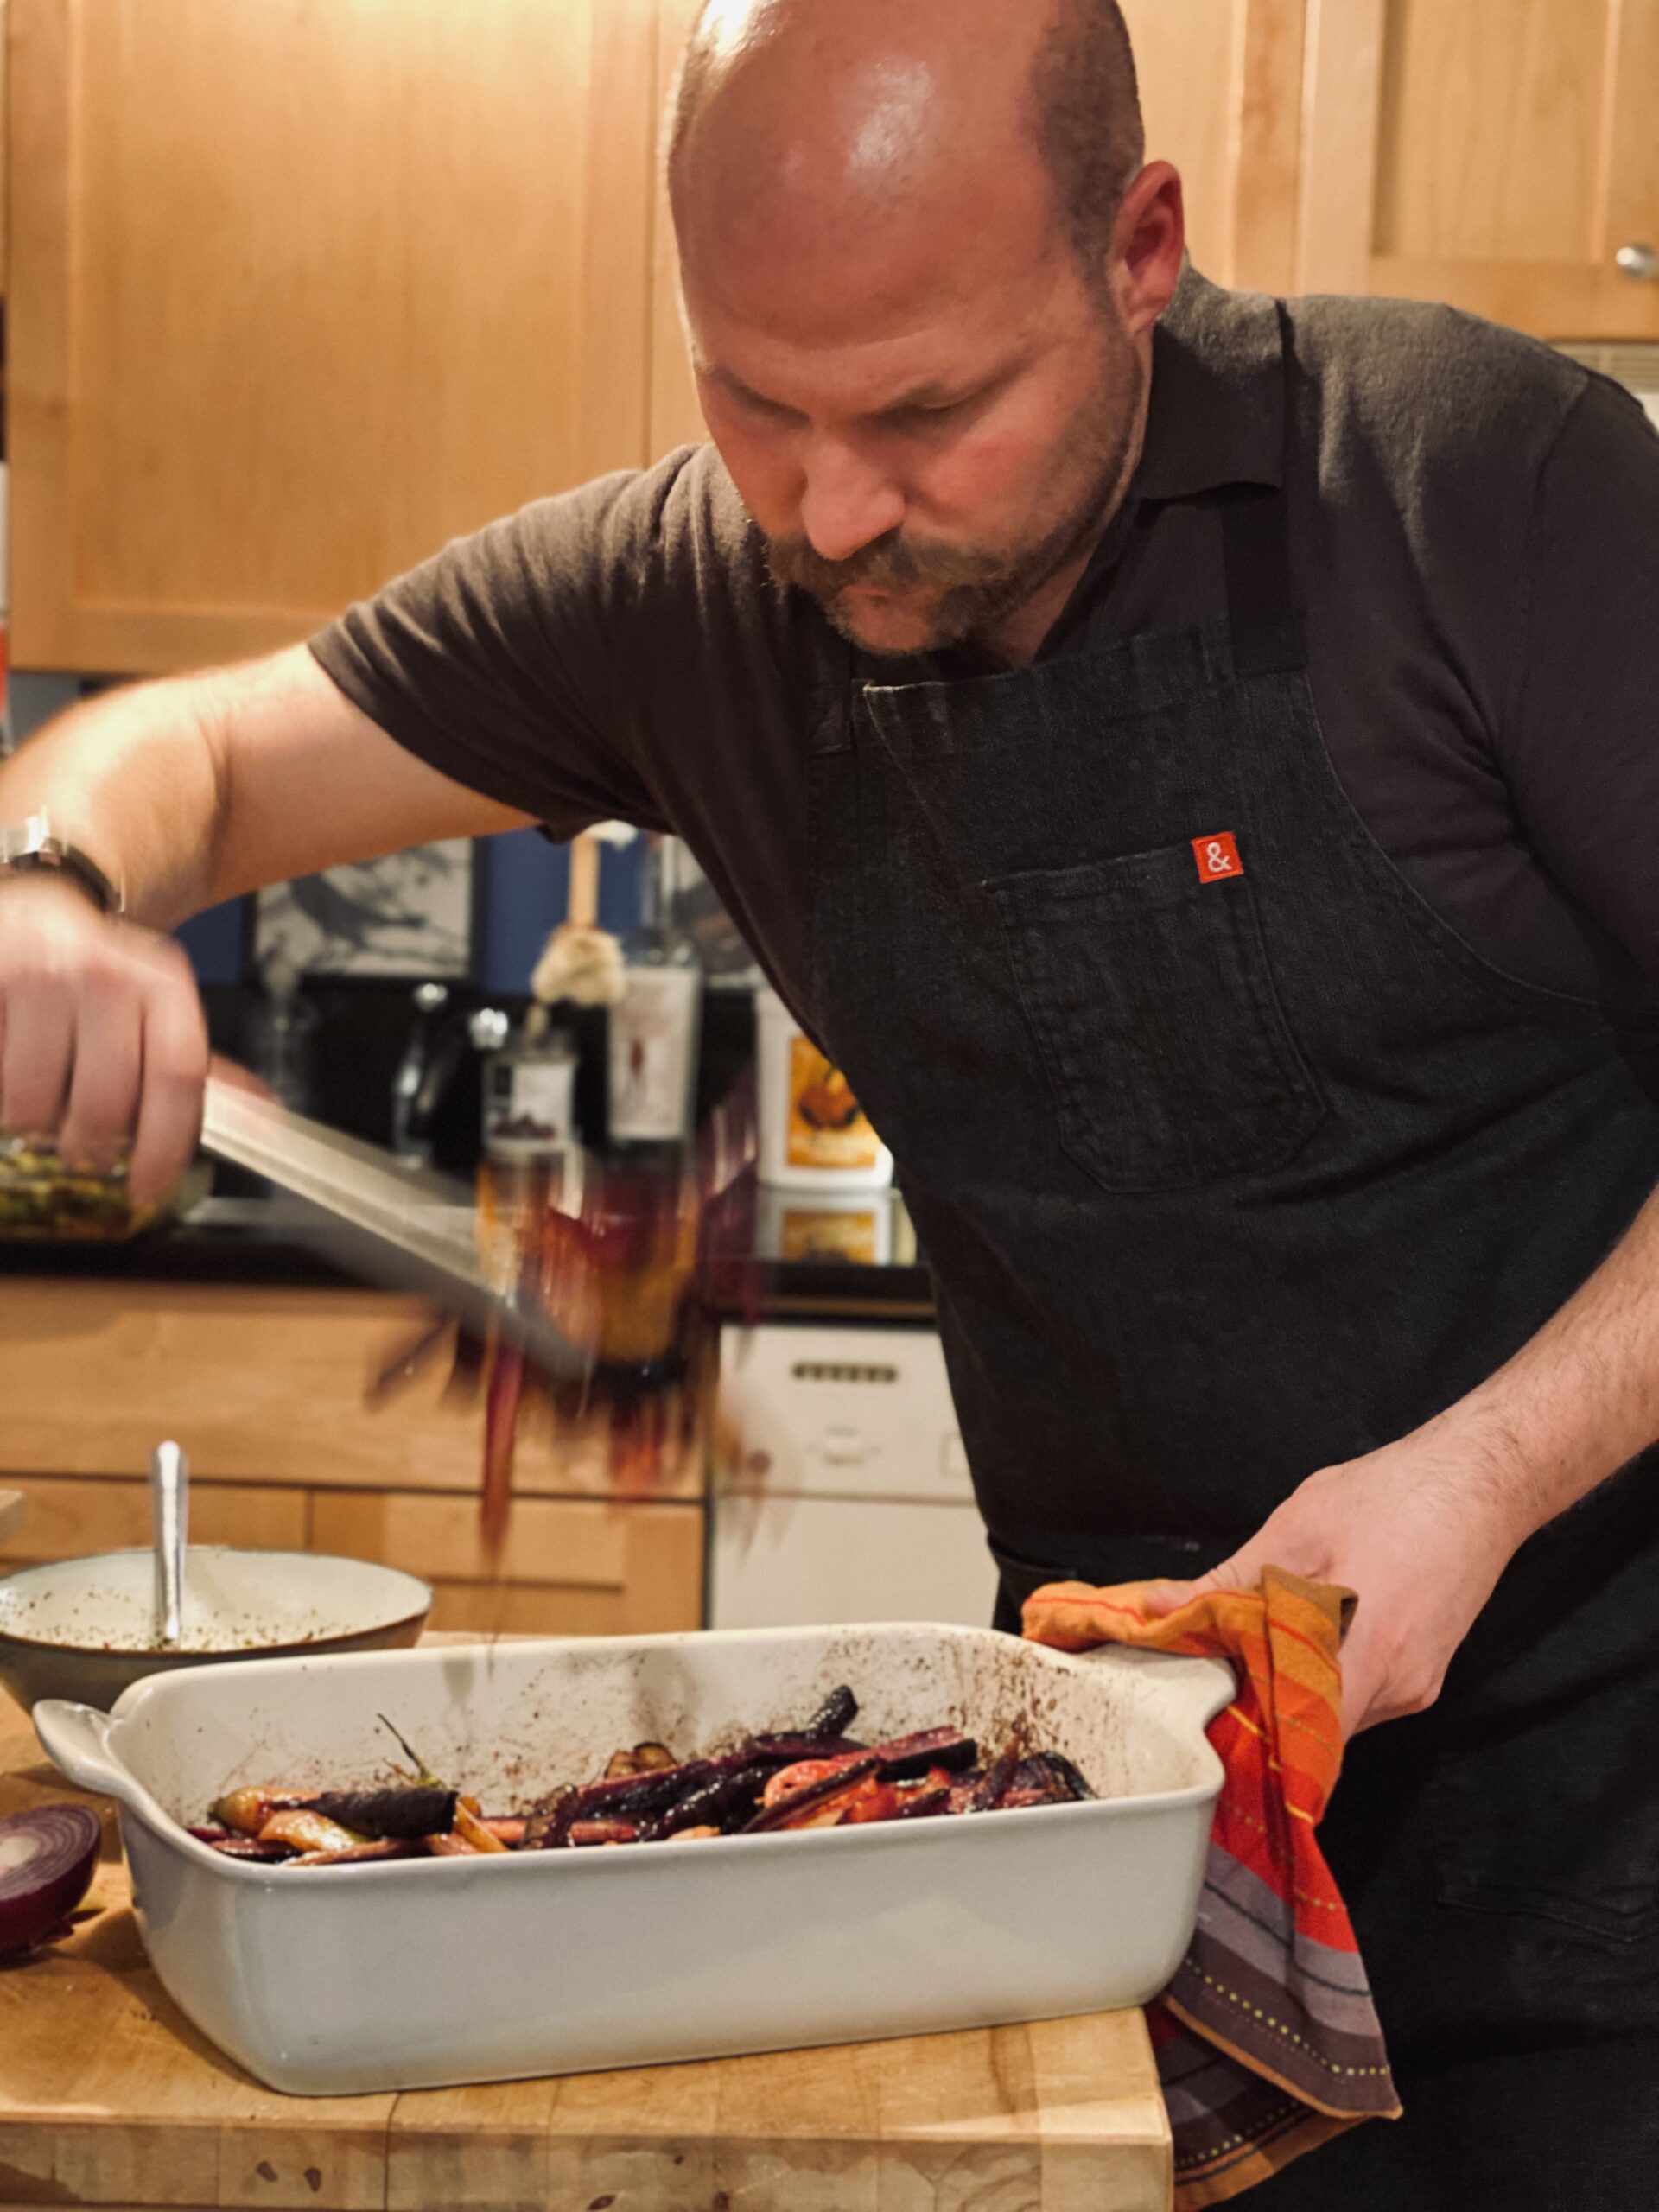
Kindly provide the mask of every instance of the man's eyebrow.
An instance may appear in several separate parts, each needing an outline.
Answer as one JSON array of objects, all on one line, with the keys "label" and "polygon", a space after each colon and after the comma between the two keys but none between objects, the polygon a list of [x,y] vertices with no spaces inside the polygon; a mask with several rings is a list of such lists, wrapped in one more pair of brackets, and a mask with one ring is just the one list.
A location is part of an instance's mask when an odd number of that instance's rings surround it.
[{"label": "man's eyebrow", "polygon": [[756,391],[726,365],[717,363],[701,364],[701,372],[707,380],[716,384],[741,399],[772,411],[785,415],[795,415],[798,411]]},{"label": "man's eyebrow", "polygon": [[[934,378],[904,391],[879,408],[865,410],[864,419],[875,422],[925,410],[959,404],[997,391],[1018,372],[1023,356],[1018,356],[987,374],[976,374],[968,384]],[[799,411],[755,390],[723,363],[700,364],[702,376],[746,402],[780,416],[800,419]]]}]

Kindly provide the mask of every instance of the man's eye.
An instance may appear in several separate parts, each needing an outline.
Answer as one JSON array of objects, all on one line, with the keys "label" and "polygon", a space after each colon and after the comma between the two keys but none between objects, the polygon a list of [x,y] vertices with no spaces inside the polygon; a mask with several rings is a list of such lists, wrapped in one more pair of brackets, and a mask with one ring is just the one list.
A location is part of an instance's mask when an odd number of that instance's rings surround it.
[{"label": "man's eye", "polygon": [[957,399],[946,402],[928,404],[917,403],[897,410],[889,419],[901,427],[909,426],[927,427],[939,424],[963,413],[970,403],[967,400]]}]

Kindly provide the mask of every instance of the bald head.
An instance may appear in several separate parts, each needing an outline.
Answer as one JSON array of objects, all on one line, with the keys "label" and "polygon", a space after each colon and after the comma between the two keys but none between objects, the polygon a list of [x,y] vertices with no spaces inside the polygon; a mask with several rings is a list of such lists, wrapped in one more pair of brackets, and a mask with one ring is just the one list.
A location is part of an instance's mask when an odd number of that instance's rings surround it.
[{"label": "bald head", "polygon": [[1128,479],[1144,416],[1152,327],[1173,287],[1181,251],[1180,181],[1164,162],[1145,166],[1133,65],[1116,0],[704,0],[681,72],[670,145],[670,181],[692,357],[706,423],[768,546],[775,578],[817,597],[835,622],[874,651],[908,652],[951,638],[997,635],[1012,652],[1096,537]]},{"label": "bald head", "polygon": [[747,229],[768,216],[837,221],[861,231],[951,213],[952,189],[988,175],[1046,194],[1048,219],[1083,259],[1090,283],[1097,281],[1122,190],[1143,162],[1144,143],[1132,50],[1116,0],[705,0],[685,49],[671,122],[670,180],[683,251],[711,226]]}]

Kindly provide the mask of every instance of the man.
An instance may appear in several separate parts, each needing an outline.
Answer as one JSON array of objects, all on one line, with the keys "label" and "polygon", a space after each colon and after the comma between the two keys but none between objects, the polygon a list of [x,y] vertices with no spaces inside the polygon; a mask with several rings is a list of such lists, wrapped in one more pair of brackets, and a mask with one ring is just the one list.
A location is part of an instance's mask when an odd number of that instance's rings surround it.
[{"label": "man", "polygon": [[1659,445],[1625,397],[1543,348],[1436,309],[1228,296],[1184,270],[1179,179],[1143,156],[1127,41],[1107,0],[714,0],[696,32],[677,107],[671,171],[690,340],[715,445],[539,505],[447,551],[301,650],[77,709],[0,775],[0,823],[38,812],[126,889],[135,927],[25,868],[0,886],[0,1116],[102,1158],[136,1128],[135,1184],[159,1189],[193,1138],[204,1044],[181,963],[153,930],[258,882],[429,838],[621,815],[685,836],[783,992],[848,1074],[892,1147],[932,1263],[957,1401],[1005,1587],[1003,1618],[1049,1574],[1252,1577],[1267,1559],[1359,1592],[1344,1675],[1351,1751],[1326,1829],[1390,2037],[1408,2119],[1356,2132],[1266,2185],[1264,2207],[1646,2203],[1659,2142],[1659,1494],[1642,1453],[1659,1434],[1656,820]]}]

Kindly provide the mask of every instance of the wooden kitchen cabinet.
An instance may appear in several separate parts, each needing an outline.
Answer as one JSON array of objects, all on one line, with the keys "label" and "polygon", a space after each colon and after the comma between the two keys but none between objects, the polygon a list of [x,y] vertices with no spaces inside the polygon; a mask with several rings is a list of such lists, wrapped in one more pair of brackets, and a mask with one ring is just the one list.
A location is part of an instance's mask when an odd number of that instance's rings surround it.
[{"label": "wooden kitchen cabinet", "polygon": [[12,467],[12,651],[19,665],[141,673],[200,664],[288,644],[448,539],[535,497],[646,458],[658,0],[397,0],[395,7],[345,0],[10,0],[10,448]]},{"label": "wooden kitchen cabinet", "polygon": [[[656,158],[658,116],[696,0],[398,0],[395,8],[359,0],[0,0],[9,18],[9,439],[12,482],[12,651],[18,665],[135,673],[181,668],[288,644],[445,541],[528,499],[703,435],[683,352],[672,234]],[[1276,291],[1330,289],[1435,296],[1557,339],[1659,339],[1659,283],[1619,270],[1618,250],[1659,245],[1659,0],[1122,0],[1137,51],[1150,150],[1183,170],[1194,261],[1217,282]]]},{"label": "wooden kitchen cabinet", "polygon": [[[1659,339],[1659,0],[1308,0],[1298,289],[1400,295],[1442,300],[1552,339]],[[1630,248],[1631,273],[1618,267],[1619,249]]]},{"label": "wooden kitchen cabinet", "polygon": [[[148,1480],[38,1477],[10,1471],[4,1483],[22,1493],[25,1509],[17,1531],[0,1547],[0,1566],[41,1562],[106,1551],[143,1548],[151,1542],[151,1508]],[[189,1533],[192,1542],[301,1551],[308,1548],[308,1499],[303,1490],[194,1482],[190,1493]]]},{"label": "wooden kitchen cabinet", "polygon": [[520,1439],[512,1520],[499,1569],[483,1559],[478,1529],[483,1433],[479,1402],[447,1403],[442,1361],[386,1399],[367,1402],[370,1381],[420,1329],[421,1309],[377,1292],[72,1280],[0,1275],[0,1487],[20,1489],[27,1502],[21,1528],[0,1546],[0,1567],[149,1542],[148,1455],[163,1436],[179,1440],[192,1460],[192,1541],[340,1553],[400,1567],[434,1585],[433,1627],[505,1632],[634,1633],[699,1626],[703,1593],[703,1441],[694,1435],[671,1459],[650,1497],[613,1496],[607,1420],[601,1412],[576,1425],[529,1421]]}]

